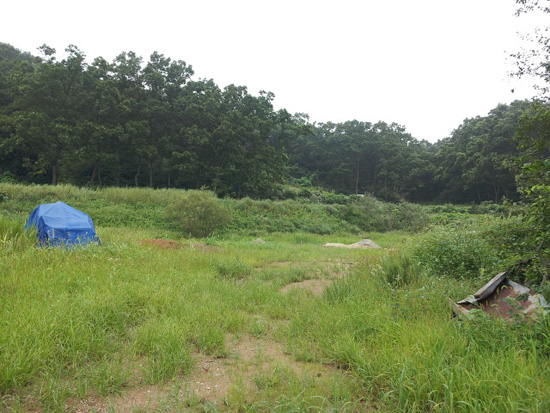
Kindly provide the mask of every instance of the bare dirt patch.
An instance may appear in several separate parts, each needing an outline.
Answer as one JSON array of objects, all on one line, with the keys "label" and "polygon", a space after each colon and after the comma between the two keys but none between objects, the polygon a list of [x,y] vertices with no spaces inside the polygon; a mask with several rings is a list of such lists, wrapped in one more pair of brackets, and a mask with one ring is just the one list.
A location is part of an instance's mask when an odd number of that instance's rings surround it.
[{"label": "bare dirt patch", "polygon": [[112,396],[105,398],[94,395],[82,400],[72,399],[68,399],[65,404],[65,410],[72,412],[92,412],[103,413],[115,411],[120,412],[143,411],[154,411],[158,410],[162,402],[162,400],[166,398],[167,390],[160,387],[156,386],[145,386],[135,387],[128,390],[121,396]]},{"label": "bare dirt patch", "polygon": [[240,383],[240,387],[245,387],[247,395],[251,398],[256,388],[255,379],[262,375],[269,375],[274,369],[283,367],[292,371],[298,376],[302,376],[307,372],[321,378],[333,373],[332,367],[316,363],[297,362],[292,356],[285,354],[284,345],[272,339],[255,337],[247,335],[240,337],[228,335],[227,346],[229,354],[228,358],[216,359],[202,356],[195,370],[185,381],[187,392],[209,403],[220,405],[220,401],[226,400],[233,387]]},{"label": "bare dirt patch", "polygon": [[300,377],[308,374],[319,380],[324,380],[335,373],[334,367],[316,363],[299,362],[285,352],[285,345],[269,338],[262,338],[246,335],[240,337],[228,335],[226,340],[228,356],[224,358],[216,358],[197,353],[195,357],[196,363],[193,372],[186,376],[182,376],[163,386],[155,385],[136,385],[129,388],[121,395],[104,398],[92,395],[84,399],[68,399],[65,407],[67,411],[80,412],[138,411],[172,411],[207,405],[226,410],[228,398],[236,386],[245,391],[248,400],[253,400],[257,387],[256,381],[259,377],[268,376],[278,369],[285,368]]},{"label": "bare dirt patch", "polygon": [[305,281],[296,282],[288,284],[279,290],[283,294],[296,289],[303,289],[311,291],[315,295],[320,296],[323,292],[333,281],[324,279],[310,279]]}]

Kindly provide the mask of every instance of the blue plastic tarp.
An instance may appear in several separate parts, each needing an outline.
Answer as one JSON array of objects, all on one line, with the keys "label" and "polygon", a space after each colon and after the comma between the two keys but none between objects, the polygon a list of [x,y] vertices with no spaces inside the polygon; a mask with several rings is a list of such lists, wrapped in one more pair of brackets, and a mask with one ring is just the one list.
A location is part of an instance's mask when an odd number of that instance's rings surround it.
[{"label": "blue plastic tarp", "polygon": [[33,210],[25,226],[25,231],[35,227],[37,231],[38,240],[40,245],[64,246],[83,245],[93,242],[99,242],[92,219],[87,214],[76,209],[62,202],[58,202],[50,204],[44,204],[40,205]]}]

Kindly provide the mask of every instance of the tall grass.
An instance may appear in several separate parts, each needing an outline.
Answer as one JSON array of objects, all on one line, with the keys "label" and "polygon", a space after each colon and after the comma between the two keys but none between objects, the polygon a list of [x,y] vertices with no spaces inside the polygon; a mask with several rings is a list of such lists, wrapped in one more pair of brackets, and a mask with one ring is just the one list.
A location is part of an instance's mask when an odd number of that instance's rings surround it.
[{"label": "tall grass", "polygon": [[[545,319],[529,324],[507,323],[481,316],[465,323],[452,318],[447,298],[460,299],[480,287],[476,277],[437,277],[407,252],[424,240],[443,240],[443,232],[413,237],[410,233],[361,233],[388,249],[376,251],[323,248],[325,241],[350,243],[358,238],[357,232],[322,235],[314,232],[266,232],[264,244],[253,243],[252,226],[240,233],[221,234],[208,240],[209,246],[182,243],[182,248],[168,250],[137,242],[170,231],[168,228],[99,227],[103,245],[74,250],[36,248],[33,237],[23,234],[25,195],[9,192],[20,187],[1,187],[10,194],[0,203],[0,234],[7,241],[0,248],[0,409],[65,410],[68,399],[117,400],[136,388],[164,389],[187,383],[205,358],[237,366],[225,399],[209,403],[194,396],[180,403],[178,396],[166,402],[158,410],[364,411],[367,410],[456,412],[547,411],[550,408],[550,323]],[[59,192],[84,202],[94,211],[116,210],[133,201],[143,206],[126,205],[130,217],[135,218],[141,211],[151,210],[151,218],[165,207],[152,189],[140,202],[133,190],[112,204],[100,192],[65,188]],[[284,346],[283,362],[238,359],[232,346],[239,339],[272,341]],[[308,208],[296,204],[253,201],[229,201],[260,218],[259,210],[267,220],[288,221],[293,208],[305,215]],[[331,283],[320,297],[303,287],[283,292],[281,288],[297,281],[320,279]],[[325,206],[311,206],[322,222]],[[505,230],[492,229],[503,243]],[[51,188],[30,190],[42,196]],[[451,247],[444,258],[454,259]]]},{"label": "tall grass", "polygon": [[0,248],[7,252],[15,252],[23,250],[33,243],[36,238],[36,233],[32,231],[24,232],[24,222],[20,219],[11,218],[1,215],[0,216]]},{"label": "tall grass", "polygon": [[[375,231],[380,232],[398,230],[414,232],[424,229],[429,223],[428,216],[421,207],[409,204],[390,204],[379,201],[372,197],[349,197],[345,204],[328,204],[306,199],[287,200],[281,201],[244,199],[240,200],[226,199],[218,200],[219,204],[232,212],[233,217],[230,223],[222,230],[217,231],[217,235],[236,234],[259,235],[276,232],[303,232],[319,234],[355,233]],[[156,229],[165,232],[174,232],[174,214],[167,214],[167,210],[174,212],[174,205],[184,206],[193,200],[193,194],[202,195],[207,194],[200,191],[186,191],[174,189],[126,188],[107,188],[94,190],[66,185],[53,186],[23,185],[0,183],[0,193],[4,194],[0,203],[0,211],[25,218],[38,204],[62,201],[89,214],[97,225],[103,226]],[[197,230],[184,225],[184,234],[197,234],[201,236],[209,231],[199,230],[211,223],[202,218],[195,226]],[[214,215],[211,221],[220,221]]]},{"label": "tall grass", "polygon": [[550,401],[548,390],[550,384],[549,357],[541,347],[550,332],[548,322],[536,327],[517,328],[508,322],[485,318],[467,324],[451,318],[450,310],[445,302],[445,296],[461,297],[467,288],[449,280],[428,278],[420,275],[405,285],[398,285],[382,271],[378,270],[369,274],[359,274],[335,284],[326,291],[324,303],[315,305],[315,311],[305,311],[293,319],[287,333],[288,344],[295,356],[305,360],[315,360],[335,363],[356,375],[383,410],[464,412],[477,411],[544,411]]}]

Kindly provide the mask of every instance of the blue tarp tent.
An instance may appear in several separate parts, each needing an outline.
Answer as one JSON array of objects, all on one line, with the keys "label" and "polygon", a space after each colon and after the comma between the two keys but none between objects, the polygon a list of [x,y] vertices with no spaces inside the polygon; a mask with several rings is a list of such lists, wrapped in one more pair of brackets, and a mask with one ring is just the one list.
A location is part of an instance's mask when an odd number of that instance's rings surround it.
[{"label": "blue tarp tent", "polygon": [[97,237],[92,219],[86,214],[62,202],[58,202],[50,204],[42,204],[35,208],[31,214],[25,226],[25,231],[36,226],[38,239],[40,245],[68,246],[79,244],[83,245],[92,242],[100,242]]}]

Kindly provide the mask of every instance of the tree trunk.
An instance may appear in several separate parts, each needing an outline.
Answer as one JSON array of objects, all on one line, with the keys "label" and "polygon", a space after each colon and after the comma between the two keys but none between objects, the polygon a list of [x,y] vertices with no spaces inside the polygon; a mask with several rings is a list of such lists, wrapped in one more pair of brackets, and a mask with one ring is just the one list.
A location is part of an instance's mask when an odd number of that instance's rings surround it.
[{"label": "tree trunk", "polygon": [[140,173],[141,165],[139,162],[138,165],[137,170],[134,177],[134,182],[136,187],[140,186],[139,185],[138,182],[138,178]]},{"label": "tree trunk", "polygon": [[55,186],[57,185],[57,164],[54,164],[52,167],[52,185]]},{"label": "tree trunk", "polygon": [[98,167],[98,163],[97,160],[94,164],[94,168],[93,169],[92,174],[89,181],[88,182],[87,187],[89,188],[93,186],[94,182],[97,172]]},{"label": "tree trunk", "polygon": [[359,167],[357,166],[356,170],[355,187],[355,193],[356,195],[360,192],[358,190],[359,188],[359,177],[360,173],[359,171]]},{"label": "tree trunk", "polygon": [[219,182],[220,172],[218,167],[217,166],[214,178],[212,181],[212,190],[217,196],[217,190]]},{"label": "tree trunk", "polygon": [[378,176],[377,167],[378,162],[376,161],[375,160],[374,168],[373,185],[373,192],[376,193],[377,177]]},{"label": "tree trunk", "polygon": [[153,166],[151,160],[148,164],[148,168],[149,182],[149,187],[152,188],[153,186]]}]

